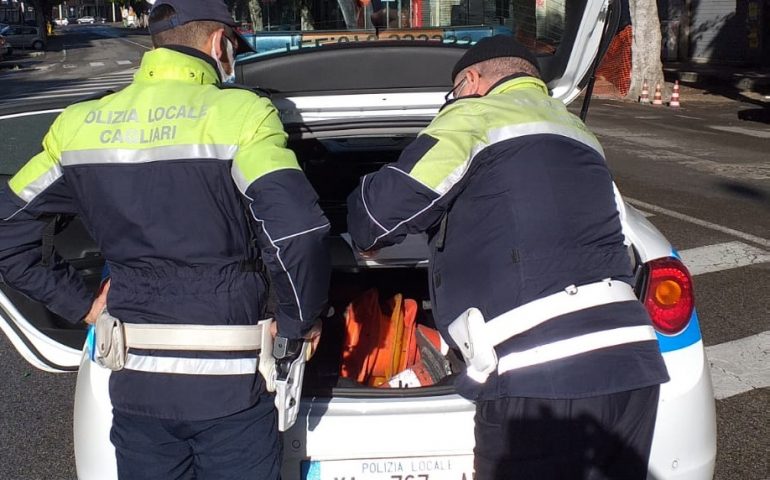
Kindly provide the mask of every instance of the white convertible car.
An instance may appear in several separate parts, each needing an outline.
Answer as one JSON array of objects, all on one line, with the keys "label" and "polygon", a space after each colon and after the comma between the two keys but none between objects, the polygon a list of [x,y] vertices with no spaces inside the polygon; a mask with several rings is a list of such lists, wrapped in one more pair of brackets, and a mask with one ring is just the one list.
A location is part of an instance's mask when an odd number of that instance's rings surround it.
[{"label": "white convertible car", "polygon": [[[279,109],[300,163],[319,193],[323,207],[332,224],[334,271],[330,296],[338,313],[327,322],[319,354],[308,364],[299,420],[284,436],[284,479],[398,479],[472,479],[473,405],[456,394],[452,385],[459,368],[436,384],[415,388],[376,388],[338,379],[344,305],[334,303],[349,286],[375,287],[386,292],[401,292],[418,302],[421,319],[430,318],[426,266],[427,250],[420,240],[390,249],[387,256],[365,259],[356,256],[342,236],[345,231],[345,199],[361,175],[396,159],[399,153],[434,116],[451,86],[449,71],[471,42],[504,29],[497,27],[464,28],[449,26],[408,30],[273,33],[253,38],[260,53],[240,60],[237,70],[239,83],[268,92]],[[659,480],[703,480],[712,478],[716,452],[715,404],[695,307],[690,275],[667,240],[637,210],[625,207],[625,230],[636,275],[636,293],[651,314],[671,380],[662,386],[648,478]],[[111,421],[111,405],[107,386],[110,372],[91,362],[84,328],[72,326],[11,288],[0,283],[0,327],[25,359],[40,369],[53,372],[78,372],[74,422],[76,469],[81,480],[108,480],[116,477],[114,453],[108,437]],[[607,0],[533,2],[514,2],[513,27],[507,30],[538,51],[541,69],[553,95],[568,102],[576,98],[587,82],[599,54],[609,42],[604,30],[614,31],[617,14]],[[39,149],[39,140],[63,105],[49,105],[0,110],[0,124],[9,146],[0,161],[0,174],[6,179]],[[75,218],[56,238],[56,251],[77,267],[85,279],[96,288],[104,262],[101,254]]]}]

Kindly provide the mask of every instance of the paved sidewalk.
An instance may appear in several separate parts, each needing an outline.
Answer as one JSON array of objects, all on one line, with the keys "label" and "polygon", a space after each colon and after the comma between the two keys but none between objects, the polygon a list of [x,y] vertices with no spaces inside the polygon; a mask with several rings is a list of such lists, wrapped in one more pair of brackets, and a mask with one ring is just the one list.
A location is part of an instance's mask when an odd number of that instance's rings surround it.
[{"label": "paved sidewalk", "polygon": [[724,65],[702,64],[677,62],[679,63],[667,63],[663,64],[665,80],[672,82],[679,80],[680,84],[718,92],[722,90],[726,93],[746,93],[751,92],[762,95],[770,95],[770,67],[743,67]]},{"label": "paved sidewalk", "polygon": [[[770,117],[770,68],[746,68],[731,66],[683,63],[664,63],[663,68],[666,82],[662,87],[664,104],[668,104],[673,90],[674,83],[677,79],[680,84],[680,100],[683,105],[690,102],[705,103],[719,103],[735,101],[754,104],[766,110],[765,117]],[[596,83],[593,96],[597,98],[620,100],[632,102],[636,100],[628,98],[622,99],[613,85],[600,77]],[[655,88],[650,84],[650,98],[652,99]]]}]

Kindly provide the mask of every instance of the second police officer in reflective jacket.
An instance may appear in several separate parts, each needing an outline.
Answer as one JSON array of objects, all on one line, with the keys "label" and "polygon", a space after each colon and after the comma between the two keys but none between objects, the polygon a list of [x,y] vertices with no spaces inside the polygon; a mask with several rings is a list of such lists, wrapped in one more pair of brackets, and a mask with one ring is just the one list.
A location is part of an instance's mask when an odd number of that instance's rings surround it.
[{"label": "second police officer in reflective jacket", "polygon": [[477,479],[645,478],[660,386],[668,377],[648,315],[631,290],[632,272],[613,192],[613,184],[598,141],[561,102],[551,97],[539,74],[536,56],[508,35],[484,38],[466,52],[452,71],[453,99],[401,154],[398,161],[364,177],[348,199],[348,226],[355,244],[363,250],[373,250],[400,242],[409,233],[428,232],[431,246],[430,273],[432,310],[441,333],[464,353],[469,370],[456,384],[460,393],[476,402],[475,469]]}]

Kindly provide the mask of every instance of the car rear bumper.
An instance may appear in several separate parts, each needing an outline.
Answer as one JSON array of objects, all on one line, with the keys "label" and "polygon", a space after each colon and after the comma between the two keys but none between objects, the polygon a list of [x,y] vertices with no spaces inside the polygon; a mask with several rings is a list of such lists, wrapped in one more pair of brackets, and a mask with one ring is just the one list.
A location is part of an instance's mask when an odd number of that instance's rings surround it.
[{"label": "car rear bumper", "polygon": [[114,448],[109,439],[110,430],[112,425],[112,407],[108,391],[108,384],[111,371],[105,368],[100,367],[93,362],[84,353],[78,373],[75,396],[73,425],[74,429],[74,446],[77,475],[79,480],[117,480],[117,468]]},{"label": "car rear bumper", "polygon": [[662,480],[704,480],[713,478],[716,453],[716,443],[717,437],[715,404],[710,373],[702,342],[698,342],[690,346],[663,354],[672,380],[661,386],[661,393],[649,466],[649,479]]},{"label": "car rear bumper", "polygon": [[[474,441],[473,424],[475,409],[473,404],[456,395],[442,395],[434,397],[305,399],[296,425],[284,435],[283,478],[289,480],[303,479],[302,464],[307,460],[372,459],[414,457],[464,456],[472,454]],[[716,431],[715,408],[708,366],[701,341],[690,346],[664,354],[672,381],[662,385],[655,433],[649,465],[651,480],[705,480],[713,478],[716,449]],[[78,376],[74,414],[75,452],[79,480],[108,480],[116,478],[114,450],[109,440],[112,414],[107,388],[110,371],[97,366],[84,356]]]},{"label": "car rear bumper", "polygon": [[306,479],[301,473],[301,463],[305,460],[323,461],[330,460],[455,456],[472,454],[474,441],[473,422],[476,406],[457,395],[442,395],[433,397],[392,398],[356,398],[314,399],[312,403],[305,399],[297,424],[284,435],[284,456],[282,476],[285,480]]}]

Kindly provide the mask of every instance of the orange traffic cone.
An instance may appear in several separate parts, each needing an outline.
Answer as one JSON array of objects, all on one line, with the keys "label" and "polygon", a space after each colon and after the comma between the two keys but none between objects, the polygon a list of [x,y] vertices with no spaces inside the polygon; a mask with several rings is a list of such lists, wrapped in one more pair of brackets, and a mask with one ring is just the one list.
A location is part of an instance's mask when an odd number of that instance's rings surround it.
[{"label": "orange traffic cone", "polygon": [[652,104],[655,105],[661,105],[663,104],[662,97],[661,88],[660,83],[656,84],[656,92],[655,90],[654,98]]},{"label": "orange traffic cone", "polygon": [[650,103],[649,94],[649,88],[648,84],[646,80],[644,80],[643,86],[641,94],[639,101],[642,104],[648,104]]},{"label": "orange traffic cone", "polygon": [[679,85],[678,80],[677,80],[674,85],[672,95],[669,104],[670,107],[676,108],[680,107],[680,103],[679,99],[680,93],[680,89]]}]

